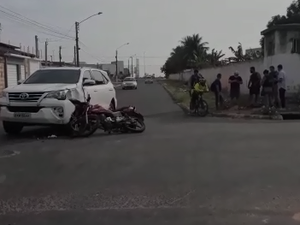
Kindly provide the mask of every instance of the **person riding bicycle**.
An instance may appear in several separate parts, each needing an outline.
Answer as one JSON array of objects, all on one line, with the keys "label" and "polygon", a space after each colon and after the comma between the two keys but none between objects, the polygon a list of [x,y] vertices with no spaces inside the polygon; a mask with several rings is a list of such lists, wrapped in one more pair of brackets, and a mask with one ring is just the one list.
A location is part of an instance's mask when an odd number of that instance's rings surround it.
[{"label": "person riding bicycle", "polygon": [[195,84],[192,90],[191,91],[191,104],[190,106],[191,110],[194,109],[194,105],[196,101],[200,94],[202,96],[204,92],[209,92],[209,88],[208,86],[205,78],[201,76],[197,82]]},{"label": "person riding bicycle", "polygon": [[192,96],[192,92],[196,83],[198,83],[200,79],[204,78],[203,77],[200,73],[199,75],[199,72],[196,68],[194,71],[194,74],[190,77],[188,87],[189,85],[189,93],[191,98],[190,102],[190,106],[191,108],[194,104],[194,100],[195,100]]}]

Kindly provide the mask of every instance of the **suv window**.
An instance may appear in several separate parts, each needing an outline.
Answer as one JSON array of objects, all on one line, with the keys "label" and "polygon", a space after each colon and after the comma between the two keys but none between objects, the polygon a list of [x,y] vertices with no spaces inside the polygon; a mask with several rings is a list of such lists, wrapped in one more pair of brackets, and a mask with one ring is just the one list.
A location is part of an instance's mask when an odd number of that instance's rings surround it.
[{"label": "suv window", "polygon": [[40,69],[42,70],[38,70],[31,75],[24,83],[25,84],[53,84],[57,83],[66,84],[73,84],[78,83],[78,82],[80,78],[80,70],[72,69]]},{"label": "suv window", "polygon": [[84,72],[83,77],[83,81],[87,79],[92,80],[91,74],[90,71],[88,71],[88,70]]},{"label": "suv window", "polygon": [[108,74],[104,74],[104,73],[100,71],[100,73],[101,73],[103,77],[107,84],[109,81],[110,81],[108,76],[106,75]]},{"label": "suv window", "polygon": [[101,72],[96,70],[92,70],[92,76],[94,80],[95,80],[97,85],[104,84],[106,84],[107,83],[103,76]]}]

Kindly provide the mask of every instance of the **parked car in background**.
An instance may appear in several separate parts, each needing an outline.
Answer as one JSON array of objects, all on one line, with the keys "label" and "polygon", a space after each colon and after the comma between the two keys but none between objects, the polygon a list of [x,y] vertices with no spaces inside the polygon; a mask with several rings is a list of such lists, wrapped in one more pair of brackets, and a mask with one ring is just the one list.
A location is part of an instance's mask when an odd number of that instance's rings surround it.
[{"label": "parked car in background", "polygon": [[151,78],[146,78],[145,80],[145,84],[153,84],[153,79]]},{"label": "parked car in background", "polygon": [[76,99],[85,102],[88,94],[91,96],[91,104],[98,104],[107,109],[117,107],[117,102],[116,93],[112,83],[105,71],[97,69],[70,67],[61,67],[55,68],[47,67],[36,71],[29,77],[18,85],[4,89],[0,96],[0,120],[2,120],[4,130],[9,134],[16,134],[21,132],[24,126],[29,125],[67,125],[75,108],[69,99]]},{"label": "parked car in background", "polygon": [[122,83],[122,88],[123,90],[128,89],[137,89],[137,82],[135,78],[130,77],[126,77],[126,79],[125,77]]}]

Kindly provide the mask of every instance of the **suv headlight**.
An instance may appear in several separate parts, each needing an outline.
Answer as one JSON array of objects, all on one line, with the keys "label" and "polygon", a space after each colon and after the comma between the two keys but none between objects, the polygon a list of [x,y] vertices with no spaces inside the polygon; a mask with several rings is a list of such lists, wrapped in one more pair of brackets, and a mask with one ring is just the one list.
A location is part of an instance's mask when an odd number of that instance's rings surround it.
[{"label": "suv headlight", "polygon": [[53,98],[59,100],[65,100],[67,98],[67,94],[69,90],[60,90],[62,91],[57,91],[49,92],[46,96],[46,98]]},{"label": "suv headlight", "polygon": [[8,93],[4,91],[3,91],[1,92],[0,93],[0,98],[6,98],[8,95]]}]

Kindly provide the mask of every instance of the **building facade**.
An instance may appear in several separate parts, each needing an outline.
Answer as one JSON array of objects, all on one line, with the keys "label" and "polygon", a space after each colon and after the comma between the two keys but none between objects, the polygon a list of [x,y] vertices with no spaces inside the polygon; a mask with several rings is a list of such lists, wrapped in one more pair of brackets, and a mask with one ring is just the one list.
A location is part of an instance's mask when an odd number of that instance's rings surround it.
[{"label": "building facade", "polygon": [[34,54],[29,53],[21,51],[19,47],[3,43],[0,43],[0,90],[3,90],[4,88],[13,86],[17,85],[19,80],[23,80],[29,76],[38,69],[40,68],[40,60],[36,59]]}]

